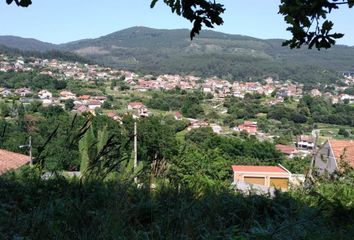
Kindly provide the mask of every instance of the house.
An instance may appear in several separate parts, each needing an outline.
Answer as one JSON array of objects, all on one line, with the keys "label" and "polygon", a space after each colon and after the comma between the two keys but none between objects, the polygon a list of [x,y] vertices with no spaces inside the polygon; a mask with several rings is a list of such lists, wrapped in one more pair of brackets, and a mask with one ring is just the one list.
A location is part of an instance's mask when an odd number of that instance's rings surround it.
[{"label": "house", "polygon": [[219,134],[222,132],[222,127],[220,125],[216,124],[210,124],[210,126],[212,129],[214,133]]},{"label": "house", "polygon": [[296,139],[295,145],[298,149],[305,150],[310,150],[314,149],[314,144],[315,146],[314,140],[312,136],[304,135],[299,135],[301,136],[297,136],[297,141]]},{"label": "house", "polygon": [[257,122],[248,121],[244,121],[244,123],[240,125],[235,129],[239,131],[244,131],[251,135],[255,135],[257,133],[258,129]]},{"label": "house", "polygon": [[135,110],[143,108],[146,108],[144,104],[141,102],[132,102],[128,104],[128,110]]},{"label": "house", "polygon": [[82,103],[87,104],[88,102],[91,98],[91,96],[89,95],[82,95],[78,97],[81,102],[82,100]]},{"label": "house", "polygon": [[281,165],[275,166],[254,166],[236,165],[232,165],[233,175],[233,183],[237,186],[239,182],[245,185],[253,186],[253,185],[265,187],[270,188],[274,188],[284,190],[288,190],[291,177],[291,173],[287,169]]},{"label": "house", "polygon": [[99,100],[92,100],[87,103],[89,104],[87,104],[89,109],[92,110],[97,109],[95,108],[100,108],[102,104]]},{"label": "house", "polygon": [[322,93],[317,89],[312,89],[310,93],[312,95],[310,96],[317,97],[322,96]]},{"label": "house", "polygon": [[148,117],[150,113],[149,112],[147,108],[146,107],[142,107],[138,109],[139,112],[139,116],[142,117]]},{"label": "house", "polygon": [[84,113],[89,111],[88,107],[82,104],[76,104],[73,109],[75,111],[79,113]]},{"label": "house", "polygon": [[295,147],[288,145],[278,144],[274,146],[276,147],[276,149],[285,155],[289,158],[293,158],[298,152]]},{"label": "house", "polygon": [[28,95],[32,94],[32,92],[30,88],[20,88],[15,90],[15,94],[20,95],[22,97],[26,97]]},{"label": "house", "polygon": [[128,104],[128,110],[137,110],[140,117],[148,117],[150,113],[149,112],[146,106],[141,102],[132,102]]},{"label": "house", "polygon": [[6,88],[2,88],[1,90],[0,88],[0,94],[4,97],[8,97],[12,95],[12,94],[11,90]]},{"label": "house", "polygon": [[54,104],[52,103],[54,103],[52,99],[42,99],[42,105],[45,106],[50,106]]},{"label": "house", "polygon": [[78,97],[80,98],[79,99],[83,101],[86,100],[86,101],[90,99],[92,97],[89,95],[82,95]]},{"label": "house", "polygon": [[107,97],[103,96],[96,96],[92,98],[99,101],[103,104],[107,99]]},{"label": "house", "polygon": [[343,102],[348,101],[348,103],[354,103],[354,96],[353,96],[346,94],[343,94],[339,95],[340,100]]},{"label": "house", "polygon": [[182,114],[179,112],[175,112],[174,116],[175,120],[182,120]]},{"label": "house", "polygon": [[291,96],[291,92],[287,89],[279,89],[281,90],[277,91],[276,96],[276,98],[282,98],[289,97]]},{"label": "house", "polygon": [[52,97],[52,93],[47,90],[42,90],[38,92],[38,97],[41,99],[51,99]]},{"label": "house", "polygon": [[116,121],[122,124],[122,118],[120,116],[113,112],[108,112],[106,115],[110,118],[111,118]]},{"label": "house", "polygon": [[0,150],[0,175],[8,171],[17,169],[29,163],[30,162],[30,158],[29,156],[13,152],[1,149]]},{"label": "house", "polygon": [[76,99],[76,95],[73,93],[69,91],[63,90],[65,91],[62,91],[59,93],[61,100],[67,100],[71,99],[74,100]]},{"label": "house", "polygon": [[187,131],[191,131],[192,129],[203,128],[208,127],[209,125],[209,123],[207,121],[192,119],[189,118],[188,120],[190,121],[189,125],[187,129]]},{"label": "house", "polygon": [[354,168],[354,140],[327,140],[318,150],[315,155],[314,167],[317,173],[322,174],[327,171],[330,174],[336,171],[341,170],[341,164],[345,163]]}]

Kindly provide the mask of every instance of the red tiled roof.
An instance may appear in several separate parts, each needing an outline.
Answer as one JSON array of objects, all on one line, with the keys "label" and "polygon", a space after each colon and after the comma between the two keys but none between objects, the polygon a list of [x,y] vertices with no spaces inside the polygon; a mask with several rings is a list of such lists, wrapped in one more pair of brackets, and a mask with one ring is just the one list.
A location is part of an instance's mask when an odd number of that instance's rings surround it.
[{"label": "red tiled roof", "polygon": [[83,100],[87,100],[91,98],[91,96],[89,95],[83,95],[79,96],[79,99]]},{"label": "red tiled roof", "polygon": [[353,167],[354,167],[354,141],[352,140],[329,140],[329,143],[331,146],[337,162],[341,160],[343,160],[347,162]]},{"label": "red tiled roof", "polygon": [[175,116],[179,118],[183,116],[182,115],[180,112],[175,112]]},{"label": "red tiled roof", "polygon": [[275,173],[273,172],[282,173],[288,173],[286,170],[279,166],[255,166],[237,165],[232,165],[232,168],[234,172],[270,172]]},{"label": "red tiled roof", "polygon": [[275,146],[277,150],[287,155],[289,155],[293,154],[296,150],[294,147],[287,145],[278,144]]},{"label": "red tiled roof", "polygon": [[97,105],[101,106],[102,104],[100,101],[96,100],[91,100],[88,105]]},{"label": "red tiled roof", "polygon": [[144,107],[144,104],[141,102],[133,102],[129,103],[129,106],[133,108],[137,108]]},{"label": "red tiled roof", "polygon": [[0,174],[4,173],[12,169],[16,169],[30,162],[30,157],[22,154],[11,152],[6,150],[0,149]]}]

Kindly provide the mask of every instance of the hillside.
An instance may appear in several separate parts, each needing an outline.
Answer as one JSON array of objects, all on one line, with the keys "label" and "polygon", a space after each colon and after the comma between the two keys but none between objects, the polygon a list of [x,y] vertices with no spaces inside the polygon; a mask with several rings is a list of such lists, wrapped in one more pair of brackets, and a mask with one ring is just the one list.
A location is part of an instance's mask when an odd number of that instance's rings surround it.
[{"label": "hillside", "polygon": [[88,59],[78,55],[73,52],[56,50],[38,51],[20,50],[22,49],[8,47],[4,45],[0,45],[0,53],[2,53],[13,56],[34,57],[36,57],[44,59],[54,59],[66,61],[85,63],[93,63],[92,61]]},{"label": "hillside", "polygon": [[43,52],[51,50],[55,50],[59,47],[57,45],[45,42],[30,38],[23,38],[15,36],[0,36],[0,45],[2,45],[6,46],[10,48],[15,48],[20,50],[29,51],[36,51]]},{"label": "hillside", "polygon": [[[189,30],[185,29],[173,30],[162,30],[143,27],[133,27],[94,39],[81,40],[59,45],[47,45],[46,43],[29,41],[28,45],[20,41],[13,42],[11,47],[16,47],[16,42],[20,43],[19,48],[32,48],[42,45],[43,50],[49,48],[70,51],[96,62],[104,65],[147,73],[168,73],[193,74],[203,76],[218,76],[233,80],[240,80],[249,79],[256,80],[268,75],[283,79],[290,79],[304,83],[331,82],[335,80],[337,71],[354,70],[354,47],[338,46],[331,49],[322,51],[303,49],[292,50],[281,46],[282,40],[278,39],[264,40],[238,35],[233,35],[210,31],[204,31],[192,41],[189,38]],[[8,45],[3,40],[0,36],[0,44]]]}]

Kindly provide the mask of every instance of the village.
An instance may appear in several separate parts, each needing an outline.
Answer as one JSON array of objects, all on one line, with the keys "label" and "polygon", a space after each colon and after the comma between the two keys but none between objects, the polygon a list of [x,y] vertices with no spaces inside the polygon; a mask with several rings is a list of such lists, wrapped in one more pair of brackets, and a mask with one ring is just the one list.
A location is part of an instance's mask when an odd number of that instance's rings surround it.
[{"label": "village", "polygon": [[[143,94],[155,91],[167,91],[177,89],[184,91],[199,91],[211,97],[216,106],[224,101],[228,97],[244,99],[246,95],[252,95],[256,94],[265,96],[265,105],[272,106],[282,103],[290,98],[295,102],[304,96],[304,85],[287,81],[275,80],[271,77],[266,77],[262,82],[232,82],[220,79],[216,77],[210,78],[203,78],[190,75],[183,76],[166,74],[157,76],[149,75],[140,76],[132,72],[85,64],[36,58],[10,57],[3,54],[0,57],[0,72],[31,72],[36,71],[41,75],[49,76],[62,81],[70,79],[83,83],[98,80],[106,82],[119,81],[128,86],[129,92]],[[79,95],[67,89],[52,92],[47,89],[33,90],[29,87],[25,87],[13,89],[3,86],[0,89],[0,94],[5,101],[14,97],[23,104],[29,104],[35,101],[41,102],[42,106],[59,106],[65,109],[68,102],[70,106],[69,111],[79,114],[105,115],[122,124],[122,119],[125,114],[132,114],[136,118],[144,118],[154,114],[154,110],[150,109],[141,101],[130,101],[118,111],[111,109],[107,101],[108,95],[101,95],[89,94]],[[323,170],[335,171],[338,166],[336,162],[342,155],[343,149],[349,149],[348,156],[354,156],[352,151],[354,144],[351,140],[323,140],[323,144],[319,150],[315,149],[319,144],[316,134],[297,135],[291,144],[276,144],[275,147],[289,159],[311,157],[316,152],[322,156],[326,151],[333,155],[327,155],[327,159],[334,159],[334,163],[330,161],[324,164],[321,157],[316,157],[315,164]],[[292,175],[284,166],[272,167],[253,167],[233,166],[234,174],[234,183],[241,189],[248,189],[250,183],[265,186],[258,189],[269,191],[269,187],[280,187],[286,190],[290,184],[301,184],[305,179],[303,175]],[[187,132],[198,128],[210,127],[214,133],[223,135],[243,133],[255,137],[261,141],[273,141],[276,136],[264,133],[260,130],[257,121],[250,119],[230,128],[204,118],[198,119],[185,117],[178,111],[168,112],[176,121],[188,121]],[[345,84],[335,85],[333,92],[324,92],[315,88],[306,93],[314,97],[323,97],[327,99],[333,104],[346,102],[350,104],[354,102],[354,96],[341,93],[347,88],[354,85],[354,79],[350,76],[343,76],[341,82]],[[125,91],[114,85],[110,91],[117,92]],[[227,110],[220,108],[221,113],[226,113]],[[251,177],[246,174],[252,172]],[[275,172],[276,176],[269,176]],[[237,180],[242,180],[240,185]]]}]

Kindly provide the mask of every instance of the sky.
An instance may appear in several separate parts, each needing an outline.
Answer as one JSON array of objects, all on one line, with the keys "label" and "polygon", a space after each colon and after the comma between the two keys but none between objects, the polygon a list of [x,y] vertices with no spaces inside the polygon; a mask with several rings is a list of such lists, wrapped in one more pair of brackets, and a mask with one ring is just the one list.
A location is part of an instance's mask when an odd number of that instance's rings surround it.
[{"label": "sky", "polygon": [[[28,8],[19,8],[13,4],[8,6],[4,0],[0,0],[0,35],[11,35],[29,38],[34,38],[42,41],[54,43],[64,43],[81,39],[96,38],[116,31],[135,26],[143,26],[162,29],[169,29],[186,28],[191,29],[192,25],[188,20],[171,13],[170,9],[160,0],[154,9],[150,9],[150,0],[36,0],[32,0],[33,4]],[[225,23],[221,26],[217,26],[214,30],[226,33],[246,35],[263,39],[276,38],[289,38],[290,34],[286,30],[287,26],[284,22],[282,16],[277,13],[280,0],[217,0],[225,5],[226,11],[222,16]],[[337,43],[354,46],[354,9],[342,9],[332,12],[329,19],[334,21],[336,32],[346,33],[344,37]]]}]

